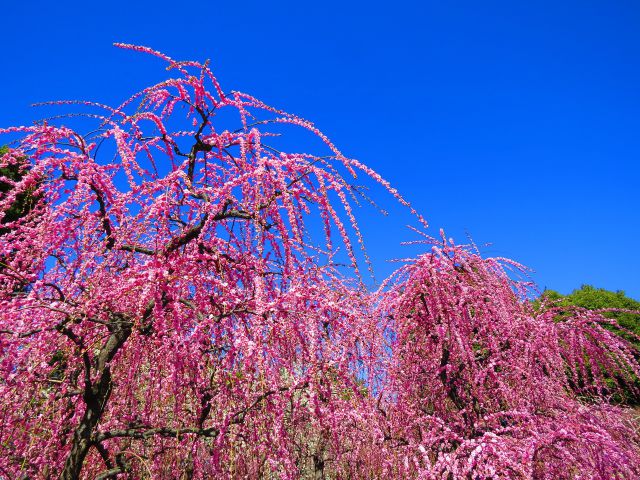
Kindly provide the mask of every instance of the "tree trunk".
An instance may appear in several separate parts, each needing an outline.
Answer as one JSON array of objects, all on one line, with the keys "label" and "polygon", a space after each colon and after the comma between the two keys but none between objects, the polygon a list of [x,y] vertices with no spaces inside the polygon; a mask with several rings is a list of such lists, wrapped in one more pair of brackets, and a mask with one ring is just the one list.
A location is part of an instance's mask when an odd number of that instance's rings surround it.
[{"label": "tree trunk", "polygon": [[98,381],[92,384],[90,378],[85,378],[85,390],[83,394],[83,399],[86,405],[86,409],[83,418],[74,432],[71,450],[67,458],[59,480],[75,480],[79,478],[85,459],[92,444],[92,436],[105,409],[113,387],[109,365],[110,361],[125,342],[131,333],[131,325],[118,315],[110,326],[111,334],[97,356],[96,361],[96,369],[99,373]]}]

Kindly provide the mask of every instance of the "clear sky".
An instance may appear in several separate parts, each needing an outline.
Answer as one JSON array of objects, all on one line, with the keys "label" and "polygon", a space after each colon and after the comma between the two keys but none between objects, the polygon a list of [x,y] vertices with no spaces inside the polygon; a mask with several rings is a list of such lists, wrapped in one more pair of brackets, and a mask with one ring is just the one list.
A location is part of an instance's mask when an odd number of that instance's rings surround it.
[{"label": "clear sky", "polygon": [[[0,35],[0,126],[29,123],[43,115],[29,104],[50,99],[88,99],[113,104],[168,74],[158,60],[111,47],[114,41],[149,45],[179,59],[209,59],[224,88],[244,91],[315,122],[343,151],[373,167],[396,186],[430,222],[434,236],[440,227],[461,244],[469,234],[486,255],[510,257],[532,267],[538,285],[567,293],[585,282],[640,298],[640,5],[637,0],[525,1],[345,1],[189,1],[24,1],[3,2]],[[393,209],[387,220],[367,214],[361,219],[366,241],[379,278],[392,270],[386,259],[406,256],[399,242],[416,236],[404,228],[404,214]]]}]

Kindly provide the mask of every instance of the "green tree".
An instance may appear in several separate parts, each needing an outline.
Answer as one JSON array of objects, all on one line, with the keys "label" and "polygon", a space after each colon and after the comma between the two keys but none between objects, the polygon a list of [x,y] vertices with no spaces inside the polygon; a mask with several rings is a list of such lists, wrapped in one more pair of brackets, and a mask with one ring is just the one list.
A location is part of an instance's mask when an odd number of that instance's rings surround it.
[{"label": "green tree", "polygon": [[[614,319],[617,325],[604,325],[604,327],[617,334],[631,343],[636,349],[636,358],[640,358],[640,302],[628,297],[623,290],[611,291],[589,285],[582,285],[580,289],[576,289],[568,295],[563,295],[553,290],[545,290],[539,299],[534,302],[538,309],[544,306],[551,307],[561,307],[557,318],[559,322],[571,315],[571,310],[577,307],[600,312],[604,317]],[[634,385],[624,387],[620,393],[613,395],[612,401],[638,407],[640,403],[640,379],[636,378]],[[617,381],[613,375],[606,381],[613,386]]]},{"label": "green tree", "polygon": [[[640,342],[636,336],[640,336],[640,302],[628,297],[623,290],[611,291],[589,285],[582,285],[580,289],[576,289],[568,295],[563,295],[553,290],[546,290],[540,298],[553,302],[556,306],[567,307],[573,306],[593,310],[603,310],[603,316],[614,319],[621,328],[609,327],[614,331],[631,342],[640,350]],[[625,311],[610,311],[612,310],[627,310]]]}]

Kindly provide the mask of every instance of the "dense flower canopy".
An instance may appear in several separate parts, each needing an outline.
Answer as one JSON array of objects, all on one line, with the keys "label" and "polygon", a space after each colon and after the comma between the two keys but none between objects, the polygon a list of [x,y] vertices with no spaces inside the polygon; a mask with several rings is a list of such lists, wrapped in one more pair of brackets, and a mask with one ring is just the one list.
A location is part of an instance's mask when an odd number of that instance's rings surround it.
[{"label": "dense flower canopy", "polygon": [[[481,258],[473,249],[433,240],[427,253],[401,267],[377,292],[368,292],[360,278],[356,244],[363,245],[352,208],[361,193],[349,180],[360,174],[385,187],[406,209],[412,207],[374,171],[344,155],[308,121],[278,110],[240,92],[224,93],[206,63],[178,62],[148,48],[119,45],[161,57],[177,76],[143,90],[116,108],[85,102],[61,102],[95,109],[84,116],[97,122],[91,133],[83,135],[55,120],[0,131],[18,138],[0,159],[0,167],[21,173],[2,180],[10,186],[0,196],[0,313],[0,478],[591,478],[640,477],[640,441],[631,411],[610,402],[618,389],[632,388],[640,370],[632,346],[603,327],[610,320],[580,309],[558,323],[553,308],[535,308],[526,299],[526,286],[512,280],[505,268],[520,268],[507,260]],[[326,154],[314,155],[274,146],[284,126],[305,129],[324,143]],[[26,195],[35,203],[19,217],[5,216]]]}]

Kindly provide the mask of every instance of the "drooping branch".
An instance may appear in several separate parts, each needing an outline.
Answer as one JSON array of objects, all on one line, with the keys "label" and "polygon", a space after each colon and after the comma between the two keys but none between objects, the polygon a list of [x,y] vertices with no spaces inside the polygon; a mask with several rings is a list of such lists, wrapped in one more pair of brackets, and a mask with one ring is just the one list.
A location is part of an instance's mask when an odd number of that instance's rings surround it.
[{"label": "drooping branch", "polygon": [[105,234],[106,240],[106,246],[108,250],[112,249],[115,243],[112,226],[106,208],[106,203],[104,197],[104,195],[98,187],[94,183],[90,183],[90,188],[94,193],[98,202],[99,208],[99,214],[102,222],[102,226]]}]

